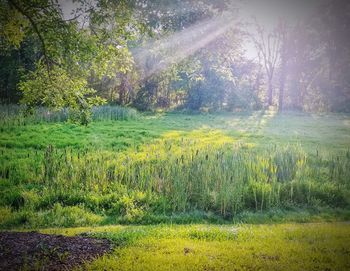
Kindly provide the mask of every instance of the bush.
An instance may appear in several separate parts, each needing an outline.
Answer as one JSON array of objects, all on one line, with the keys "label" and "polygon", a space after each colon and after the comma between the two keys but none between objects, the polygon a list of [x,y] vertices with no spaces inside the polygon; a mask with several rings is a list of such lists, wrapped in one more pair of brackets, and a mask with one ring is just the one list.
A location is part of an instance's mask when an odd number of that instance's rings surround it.
[{"label": "bush", "polygon": [[71,227],[89,225],[98,225],[103,221],[103,217],[100,216],[87,211],[83,207],[79,206],[73,206],[63,207],[61,204],[57,203],[53,207],[53,209],[43,212],[39,213],[34,219],[30,220],[29,224],[38,227],[43,227],[47,226],[54,227]]}]

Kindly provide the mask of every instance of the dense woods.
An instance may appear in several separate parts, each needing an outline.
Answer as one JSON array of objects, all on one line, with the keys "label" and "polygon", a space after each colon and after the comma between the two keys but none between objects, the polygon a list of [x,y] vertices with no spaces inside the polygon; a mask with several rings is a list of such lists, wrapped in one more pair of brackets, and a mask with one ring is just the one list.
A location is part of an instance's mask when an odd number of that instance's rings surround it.
[{"label": "dense woods", "polygon": [[[129,106],[142,110],[173,109],[203,110],[207,111],[260,109],[272,105],[281,109],[295,109],[303,111],[337,111],[342,112],[350,110],[350,50],[349,45],[350,3],[339,0],[319,2],[302,21],[291,21],[281,18],[268,28],[256,18],[248,19],[240,15],[240,10],[234,2],[222,0],[218,1],[115,1],[101,0],[92,2],[81,0],[68,8],[58,2],[45,0],[35,1],[1,0],[0,9],[0,98],[2,103],[22,103],[28,106],[42,105],[57,109],[68,108],[79,113],[78,121],[88,122],[91,106],[105,103]],[[254,47],[254,54],[247,54],[247,43]]]}]

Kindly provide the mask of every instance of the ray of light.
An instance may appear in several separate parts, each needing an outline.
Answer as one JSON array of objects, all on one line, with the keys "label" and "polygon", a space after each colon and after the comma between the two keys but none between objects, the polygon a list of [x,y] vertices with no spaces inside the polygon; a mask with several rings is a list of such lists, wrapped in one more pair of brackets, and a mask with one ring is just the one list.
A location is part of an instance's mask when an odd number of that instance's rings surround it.
[{"label": "ray of light", "polygon": [[[134,59],[137,65],[143,72],[143,78],[146,78],[158,73],[166,69],[170,66],[181,61],[187,57],[192,55],[200,49],[204,47],[225,33],[231,28],[233,27],[233,19],[227,16],[222,16],[200,22],[188,28],[158,40],[154,40],[141,47],[134,49],[133,52]],[[157,57],[154,57],[156,52]]]}]

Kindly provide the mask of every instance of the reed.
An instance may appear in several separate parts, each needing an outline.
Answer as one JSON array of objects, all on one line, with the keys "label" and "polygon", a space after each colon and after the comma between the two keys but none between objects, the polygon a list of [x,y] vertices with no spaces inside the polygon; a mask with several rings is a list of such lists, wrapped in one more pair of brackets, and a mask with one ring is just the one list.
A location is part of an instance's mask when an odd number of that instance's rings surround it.
[{"label": "reed", "polygon": [[[71,112],[67,108],[55,111],[44,107],[37,107],[33,109],[28,111],[25,106],[15,105],[0,105],[0,125],[14,125],[23,126],[29,124],[48,123],[61,122],[65,122],[69,120],[71,115],[75,112]],[[125,120],[130,120],[139,118],[139,114],[136,109],[113,105],[115,106],[105,105],[92,108],[92,121]]]},{"label": "reed", "polygon": [[[225,218],[232,217],[243,211],[250,210],[260,211],[293,206],[318,206],[345,207],[349,205],[350,155],[348,151],[333,157],[309,156],[298,146],[282,146],[274,145],[262,148],[258,148],[228,141],[216,143],[184,138],[169,139],[165,138],[138,149],[122,153],[97,150],[56,149],[49,145],[44,153],[33,151],[26,153],[30,164],[22,163],[15,165],[0,164],[0,178],[18,184],[35,186],[39,198],[36,204],[37,208],[49,208],[55,204],[84,206],[94,212],[123,217],[129,220],[142,220],[146,214],[168,214],[195,211],[212,212]],[[31,204],[30,200],[8,202],[8,208],[16,204],[18,208],[25,208]]]}]

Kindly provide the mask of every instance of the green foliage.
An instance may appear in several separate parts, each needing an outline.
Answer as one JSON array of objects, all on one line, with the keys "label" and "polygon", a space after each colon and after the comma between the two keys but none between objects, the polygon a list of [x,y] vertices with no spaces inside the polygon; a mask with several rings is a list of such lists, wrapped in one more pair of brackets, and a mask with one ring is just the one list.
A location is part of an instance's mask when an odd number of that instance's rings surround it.
[{"label": "green foliage", "polygon": [[[19,87],[23,94],[22,102],[31,108],[36,105],[45,105],[50,108],[58,110],[64,108],[70,108],[72,112],[70,116],[72,120],[85,125],[90,121],[90,113],[92,106],[103,104],[106,101],[96,96],[94,97],[90,96],[96,92],[92,89],[87,87],[87,81],[82,78],[73,78],[63,69],[56,67],[48,73],[45,66],[39,64],[36,70],[29,75],[27,80],[22,82]],[[61,83],[65,81],[65,85]]]},{"label": "green foliage", "polygon": [[2,1],[0,5],[0,25],[1,45],[2,48],[7,48],[9,43],[15,47],[15,48],[19,48],[21,44],[25,37],[25,31],[22,30],[29,26],[29,22],[24,19],[22,15],[18,10],[10,9],[8,3]]},{"label": "green foliage", "polygon": [[[34,35],[40,45],[41,56],[37,56],[33,61],[36,65],[34,70],[26,72],[18,87],[23,93],[22,103],[30,107],[37,105],[44,105],[54,109],[69,108],[76,113],[72,115],[72,120],[85,125],[91,120],[91,107],[106,102],[101,98],[92,95],[96,91],[88,85],[88,81],[93,77],[100,79],[104,77],[114,77],[116,73],[125,73],[131,69],[132,61],[126,42],[132,38],[128,33],[136,30],[131,28],[128,24],[132,23],[130,7],[123,2],[117,5],[114,15],[104,16],[107,11],[103,5],[100,6],[100,14],[93,12],[94,8],[91,8],[91,16],[90,27],[93,31],[81,27],[76,20],[65,20],[59,4],[54,2],[42,1],[31,3],[33,1],[21,2],[14,0],[1,5],[4,13],[8,12],[14,13],[14,17],[1,17],[4,22],[4,29],[0,30],[8,43],[20,48],[25,39],[30,40]],[[112,19],[114,27],[107,32],[100,27],[111,22]],[[78,14],[84,11],[77,9]],[[80,4],[87,5],[84,1]],[[40,9],[46,11],[41,13]]]},{"label": "green foliage", "polygon": [[[256,114],[198,115],[175,114],[134,116],[134,111],[117,107],[100,107],[93,109],[99,121],[83,127],[69,123],[54,123],[63,120],[64,112],[57,116],[45,117],[49,111],[40,108],[32,117],[15,116],[21,110],[17,107],[3,107],[5,120],[0,127],[0,192],[0,205],[6,209],[6,220],[1,227],[12,225],[32,225],[40,214],[50,214],[58,203],[62,208],[78,207],[88,213],[102,217],[97,224],[122,223],[174,223],[247,221],[280,221],[289,215],[277,210],[337,209],[343,209],[349,207],[349,153],[345,151],[347,144],[347,135],[346,117],[337,115],[322,118],[298,114],[276,115],[270,112]],[[53,214],[48,221],[38,219],[38,224],[48,226],[55,222]],[[293,133],[305,131],[308,126],[307,135],[295,137]],[[293,216],[299,220],[307,220],[308,210],[305,215]],[[73,219],[61,223],[83,225]],[[332,132],[322,130],[332,124]],[[110,121],[115,118],[128,121]]]},{"label": "green foliage", "polygon": [[83,208],[79,206],[63,207],[58,203],[53,206],[53,209],[46,212],[40,213],[29,223],[36,227],[41,227],[49,225],[55,227],[66,227],[81,226],[89,224],[92,225],[96,225],[100,223],[103,219],[102,217],[87,211]]},{"label": "green foliage", "polygon": [[187,107],[192,110],[199,110],[204,108],[212,110],[220,110],[223,108],[223,104],[225,100],[225,91],[227,91],[227,87],[225,84],[225,78],[220,77],[215,71],[211,70],[205,72],[205,76],[202,80],[198,80],[197,82],[192,84],[192,86],[189,91],[188,96],[187,103]]}]

